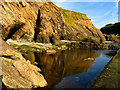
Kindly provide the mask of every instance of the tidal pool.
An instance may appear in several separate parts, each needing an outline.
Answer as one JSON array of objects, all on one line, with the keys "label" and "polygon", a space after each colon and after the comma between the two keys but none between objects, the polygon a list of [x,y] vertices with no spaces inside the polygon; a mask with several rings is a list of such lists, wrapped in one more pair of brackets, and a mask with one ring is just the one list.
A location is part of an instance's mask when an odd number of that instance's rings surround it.
[{"label": "tidal pool", "polygon": [[[26,59],[31,61],[31,63],[37,62],[38,64],[37,66],[41,68],[42,72],[42,73],[47,81],[48,82],[48,86],[45,88],[52,88],[50,89],[59,88],[89,88],[94,82],[97,77],[112,58],[116,52],[117,51],[109,50],[96,50],[84,49],[76,48],[76,49],[60,51],[56,52],[58,53],[52,54],[42,53],[38,52],[32,53],[33,52],[23,54],[23,55]],[[89,58],[96,58],[93,60],[86,60]]]}]

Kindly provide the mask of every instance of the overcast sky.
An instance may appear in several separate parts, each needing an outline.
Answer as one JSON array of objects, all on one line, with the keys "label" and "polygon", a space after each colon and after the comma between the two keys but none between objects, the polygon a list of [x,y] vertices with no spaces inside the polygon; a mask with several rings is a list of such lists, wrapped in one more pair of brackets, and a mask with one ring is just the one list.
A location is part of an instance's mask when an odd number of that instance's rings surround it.
[{"label": "overcast sky", "polygon": [[50,0],[52,1],[58,6],[63,8],[66,9],[82,13],[87,14],[87,15],[91,20],[96,27],[100,29],[101,28],[107,24],[112,23],[118,22],[118,1],[120,0],[68,0],[70,1],[66,0]]}]

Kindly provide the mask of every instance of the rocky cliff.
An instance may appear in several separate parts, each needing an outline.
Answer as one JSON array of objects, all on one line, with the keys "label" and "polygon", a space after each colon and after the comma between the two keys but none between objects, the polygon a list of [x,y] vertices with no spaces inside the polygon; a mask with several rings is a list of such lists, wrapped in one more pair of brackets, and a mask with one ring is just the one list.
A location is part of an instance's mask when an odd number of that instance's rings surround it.
[{"label": "rocky cliff", "polygon": [[24,39],[28,41],[42,42],[45,43],[53,43],[58,44],[62,41],[59,40],[73,40],[82,41],[80,40],[89,41],[90,38],[93,42],[103,42],[105,39],[103,35],[99,29],[95,28],[90,19],[84,14],[71,11],[62,9],[58,7],[51,2],[47,2],[43,0],[45,2],[1,2],[2,6],[1,8],[2,14],[2,24],[1,22],[2,28],[2,37],[4,40],[11,39],[9,38],[17,40],[20,39]]}]

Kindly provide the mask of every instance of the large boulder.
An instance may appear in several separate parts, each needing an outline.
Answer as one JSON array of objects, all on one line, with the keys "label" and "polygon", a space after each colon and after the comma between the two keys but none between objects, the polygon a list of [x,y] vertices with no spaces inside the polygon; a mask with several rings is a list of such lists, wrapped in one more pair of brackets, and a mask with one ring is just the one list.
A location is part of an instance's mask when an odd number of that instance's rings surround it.
[{"label": "large boulder", "polygon": [[21,53],[16,50],[8,45],[7,43],[0,38],[0,42],[3,44],[0,46],[1,51],[1,55],[0,59],[2,60],[2,81],[5,86],[9,88],[31,88],[44,87],[48,84],[47,83],[42,74],[40,74],[40,70],[41,71],[39,67],[38,69],[38,67],[31,64],[29,60],[25,60],[23,56],[22,57]]}]

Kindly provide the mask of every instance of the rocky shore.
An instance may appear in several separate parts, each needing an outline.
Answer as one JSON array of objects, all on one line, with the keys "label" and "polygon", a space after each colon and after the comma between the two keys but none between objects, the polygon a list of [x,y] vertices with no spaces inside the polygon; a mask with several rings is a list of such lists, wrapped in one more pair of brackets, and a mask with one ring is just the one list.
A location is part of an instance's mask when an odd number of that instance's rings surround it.
[{"label": "rocky shore", "polygon": [[120,43],[120,36],[118,36],[110,34],[104,34],[104,35],[106,39],[106,41],[112,41],[110,42]]},{"label": "rocky shore", "polygon": [[117,52],[117,53],[112,59],[109,63],[101,73],[98,77],[96,81],[93,85],[92,88],[106,88],[104,89],[109,88],[120,88],[120,82],[119,84],[120,80],[119,77],[120,79],[120,72],[119,74],[120,70],[120,66],[119,68],[120,60],[120,48]]},{"label": "rocky shore", "polygon": [[51,43],[43,43],[29,42],[22,40],[12,40],[10,39],[6,41],[8,44],[22,52],[44,52],[42,51],[46,52],[50,51],[48,52],[55,52],[59,50],[64,50],[74,48],[88,48],[95,49],[99,49],[103,50],[103,49],[107,50],[111,49],[112,50],[116,50],[120,48],[114,45],[112,45],[101,43],[93,43],[89,42],[77,41],[61,40],[61,43],[56,45],[55,45]]},{"label": "rocky shore", "polygon": [[[113,45],[105,44],[104,42],[106,41],[105,37],[100,30],[96,28],[86,14],[81,13],[63,9],[46,0],[42,0],[42,2],[19,2],[19,0],[16,0],[16,2],[7,2],[9,0],[5,0],[7,1],[5,2],[1,2],[2,23],[0,22],[1,27],[2,25],[2,30],[0,30],[0,36],[1,34],[0,43],[1,43],[0,47],[1,53],[0,58],[2,61],[2,66],[0,63],[0,65],[2,69],[2,74],[0,70],[0,75],[2,78],[2,83],[8,88],[32,88],[43,87],[47,86],[47,82],[41,72],[40,68],[32,64],[31,63],[30,61],[25,59],[22,55],[22,53],[31,52],[45,52],[49,54],[55,54],[57,51],[69,49],[70,50],[73,48],[81,48],[102,49],[109,49],[116,50],[120,48],[118,47]],[[91,59],[93,58],[89,58],[87,60]]]},{"label": "rocky shore", "polygon": [[25,59],[20,52],[9,46],[6,42],[1,39],[0,38],[0,42],[2,43],[2,46],[0,46],[1,50],[1,54],[0,58],[2,61],[2,83],[8,88],[32,88],[43,87],[47,86],[47,83],[45,79],[44,80],[44,76],[39,72],[41,72],[40,68],[37,67],[37,66],[30,64],[32,63],[28,60],[25,60]]}]

